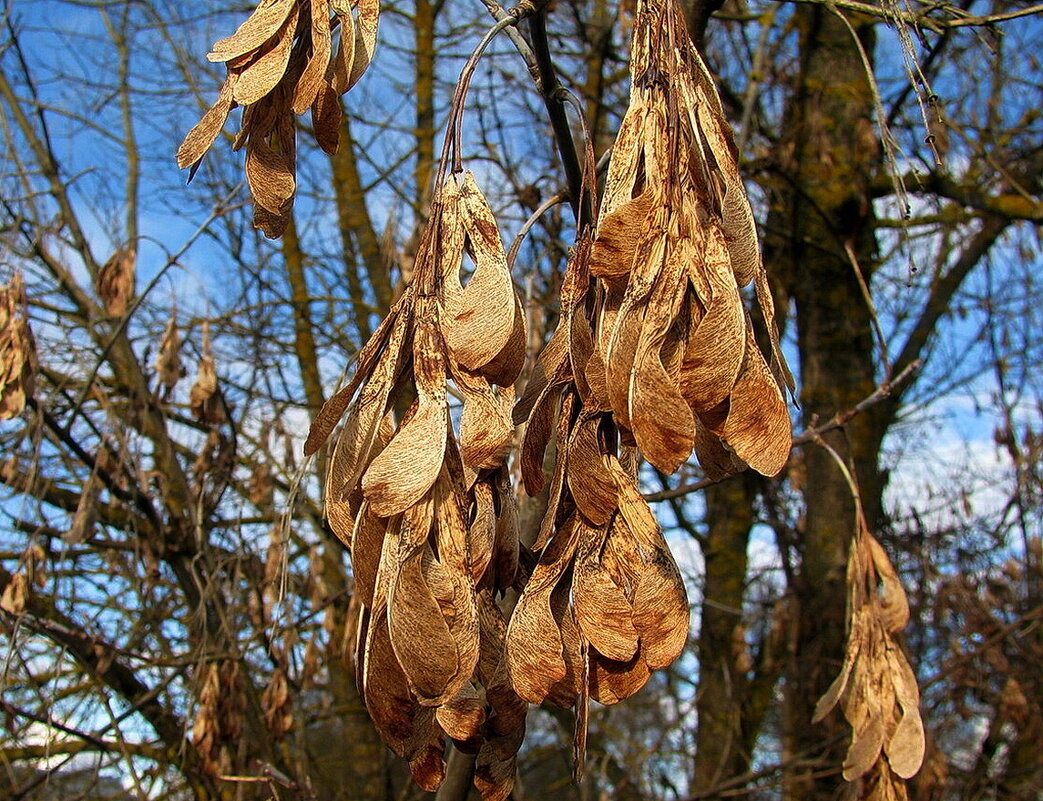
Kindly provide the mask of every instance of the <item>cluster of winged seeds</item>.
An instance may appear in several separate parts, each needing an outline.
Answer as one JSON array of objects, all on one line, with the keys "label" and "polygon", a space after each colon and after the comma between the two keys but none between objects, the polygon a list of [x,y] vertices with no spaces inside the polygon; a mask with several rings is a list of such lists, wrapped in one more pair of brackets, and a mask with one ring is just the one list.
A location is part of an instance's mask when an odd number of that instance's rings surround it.
[{"label": "cluster of winged seeds", "polygon": [[861,786],[857,797],[883,801],[904,801],[907,797],[904,781],[918,772],[925,754],[925,734],[919,711],[919,692],[915,675],[895,635],[907,626],[909,618],[908,602],[896,572],[882,547],[869,531],[862,517],[850,551],[847,574],[849,628],[847,649],[841,671],[815,708],[814,723],[823,719],[839,702],[844,716],[852,728],[852,738],[843,767],[844,778]]},{"label": "cluster of winged seeds", "polygon": [[[751,466],[767,475],[781,471],[791,446],[791,427],[781,386],[792,382],[778,349],[771,303],[749,203],[738,173],[734,146],[712,80],[687,35],[681,13],[673,1],[651,0],[637,5],[632,53],[632,99],[614,147],[596,231],[580,235],[563,281],[560,324],[539,359],[515,413],[515,422],[527,422],[520,459],[523,482],[531,495],[543,489],[543,456],[553,431],[558,444],[547,515],[535,546],[540,559],[512,616],[507,635],[507,660],[514,688],[534,704],[545,700],[577,708],[577,755],[581,764],[588,698],[608,705],[639,691],[654,670],[669,665],[683,649],[689,629],[688,604],[681,577],[654,516],[638,490],[636,450],[662,472],[673,473],[695,450],[709,476],[722,476]],[[774,370],[769,368],[757,345],[739,290],[753,281],[772,342]]]},{"label": "cluster of winged seeds", "polygon": [[[413,282],[360,353],[352,381],[322,408],[309,436],[305,452],[315,452],[347,408],[349,416],[338,437],[327,472],[326,513],[333,531],[350,547],[357,595],[364,607],[355,655],[360,690],[379,733],[395,752],[409,759],[414,777],[425,789],[436,789],[444,776],[444,737],[449,736],[461,750],[477,754],[476,783],[485,798],[505,799],[513,785],[515,757],[524,735],[526,704],[511,688],[503,659],[506,622],[494,598],[515,582],[519,555],[516,517],[505,464],[514,429],[511,417],[514,383],[524,363],[526,335],[523,317],[492,212],[470,173],[449,174],[437,190],[417,257]],[[458,427],[446,399],[450,387],[464,400]],[[465,252],[475,266],[465,286],[460,281]]]},{"label": "cluster of winged seeds", "polygon": [[596,342],[597,309],[604,300],[604,290],[590,281],[591,242],[584,236],[572,253],[563,283],[560,324],[540,357],[515,412],[517,421],[527,420],[520,461],[523,481],[529,494],[543,489],[542,461],[553,428],[558,442],[547,513],[535,547],[540,558],[512,615],[507,636],[507,661],[513,685],[522,697],[534,703],[549,702],[577,709],[577,769],[581,769],[588,698],[610,705],[633,694],[646,684],[652,670],[672,664],[683,648],[689,632],[689,608],[682,580],[654,516],[637,487],[635,449],[623,446],[607,400],[604,357]]},{"label": "cluster of winged seeds", "polygon": [[[787,459],[791,440],[790,422],[781,387],[794,385],[779,351],[771,296],[760,257],[752,212],[737,166],[735,147],[712,78],[687,34],[682,13],[674,0],[647,0],[637,4],[631,61],[632,97],[613,150],[604,197],[590,259],[590,270],[606,288],[598,313],[597,342],[604,356],[606,395],[602,400],[626,440],[635,441],[648,461],[665,473],[673,473],[695,450],[708,476],[719,477],[749,466],[768,476],[779,472]],[[757,345],[739,290],[753,282],[772,345],[772,370],[767,365]]]},{"label": "cluster of winged seeds", "polygon": [[10,283],[0,287],[0,420],[11,419],[21,414],[28,399],[32,397],[37,366],[35,342],[27,321],[27,304],[24,285],[21,275],[16,272]]},{"label": "cluster of winged seeds", "polygon": [[[195,171],[222,129],[230,111],[237,106],[244,106],[241,129],[234,139],[233,151],[246,147],[246,176],[254,201],[254,224],[270,237],[279,237],[288,225],[296,188],[296,116],[311,110],[313,131],[320,147],[329,154],[337,152],[342,110],[339,97],[356,83],[369,65],[375,48],[379,10],[379,0],[262,0],[249,18],[232,35],[215,43],[207,59],[227,64],[227,76],[217,100],[185,138],[177,153],[178,166]],[[333,48],[334,30],[340,29],[338,46]]]}]

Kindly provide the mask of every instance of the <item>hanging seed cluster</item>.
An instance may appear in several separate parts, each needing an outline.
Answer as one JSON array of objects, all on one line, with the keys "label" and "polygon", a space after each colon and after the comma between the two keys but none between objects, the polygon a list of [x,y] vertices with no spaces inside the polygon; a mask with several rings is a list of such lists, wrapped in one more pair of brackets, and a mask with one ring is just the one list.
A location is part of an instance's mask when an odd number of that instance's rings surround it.
[{"label": "hanging seed cluster", "polygon": [[[785,394],[794,383],[782,356],[750,204],[738,171],[736,150],[713,80],[690,40],[676,0],[637,0],[633,30],[630,103],[613,149],[600,208],[581,226],[563,278],[560,320],[516,406],[513,387],[525,360],[526,331],[495,220],[473,176],[458,166],[444,175],[467,82],[461,77],[429,220],[421,239],[410,285],[360,352],[351,380],[318,413],[304,450],[311,455],[327,440],[346,413],[326,470],[325,509],[330,528],[351,550],[358,618],[355,663],[359,688],[381,738],[409,764],[419,786],[433,791],[444,779],[446,740],[476,757],[475,783],[485,799],[505,799],[511,792],[528,702],[576,708],[576,764],[582,769],[589,699],[610,705],[635,693],[682,652],[689,632],[689,607],[680,573],[637,481],[639,456],[669,475],[696,454],[708,478],[720,478],[750,467],[767,476],[782,470],[792,443]],[[295,187],[293,116],[311,108],[318,144],[333,153],[341,116],[339,96],[358,80],[373,55],[378,9],[375,0],[274,0],[262,4],[234,35],[217,43],[208,58],[229,65],[220,98],[182,143],[178,164],[196,169],[235,104],[247,107],[234,148],[247,148],[246,173],[255,201],[255,223],[270,236],[279,236],[289,219]],[[839,702],[855,732],[844,777],[891,788],[895,798],[923,757],[915,679],[893,637],[908,617],[897,576],[867,530],[857,540],[850,568],[852,636],[842,673],[820,704],[819,718]],[[556,442],[548,508],[531,555],[520,548],[507,457],[516,425],[525,425],[518,462],[522,483],[531,496],[543,491],[546,449]],[[765,360],[741,295],[752,284],[771,355]],[[523,590],[508,621],[496,597],[513,586]],[[595,207],[593,154],[588,152],[586,193]]]},{"label": "hanging seed cluster", "polygon": [[[217,100],[185,138],[176,154],[179,168],[191,167],[192,175],[222,129],[230,111],[237,106],[244,106],[241,129],[234,139],[233,150],[246,149],[246,176],[254,202],[254,225],[271,238],[279,237],[288,225],[296,189],[296,116],[311,110],[313,131],[320,147],[329,154],[337,152],[342,111],[339,98],[357,82],[371,62],[376,42],[379,0],[272,0],[260,3],[252,14],[232,35],[215,43],[207,59],[227,64],[227,76]],[[339,43],[333,47],[334,31],[339,29]]]},{"label": "hanging seed cluster", "polygon": [[816,706],[813,722],[821,721],[838,703],[852,730],[852,739],[842,768],[845,780],[860,785],[857,797],[880,801],[896,801],[907,798],[904,781],[919,772],[925,753],[925,734],[919,711],[919,692],[915,675],[895,636],[907,626],[909,618],[908,602],[898,576],[883,548],[861,520],[849,556],[847,573],[848,595],[848,641],[842,670]]},{"label": "hanging seed cluster", "polygon": [[20,274],[16,273],[9,284],[0,287],[0,420],[11,419],[21,414],[28,399],[32,397],[37,366],[35,342],[28,324],[27,303],[24,284]]},{"label": "hanging seed cluster", "polygon": [[[514,416],[527,424],[520,459],[523,482],[530,495],[543,489],[543,456],[553,433],[558,440],[548,511],[537,543],[539,561],[510,620],[507,639],[508,665],[515,690],[532,703],[549,702],[577,708],[577,766],[581,768],[588,698],[610,705],[640,690],[654,670],[669,665],[682,651],[689,631],[689,609],[682,579],[652,512],[638,491],[636,449],[662,472],[673,473],[695,450],[708,475],[722,476],[751,466],[770,476],[782,469],[790,449],[791,431],[782,388],[790,380],[778,349],[771,303],[748,200],[738,174],[735,150],[712,80],[689,39],[679,9],[671,2],[644,2],[637,5],[632,53],[632,96],[610,162],[603,203],[593,236],[580,236],[563,281],[561,322],[539,359]],[[739,290],[753,282],[772,341],[774,370],[769,368],[757,345]]]},{"label": "hanging seed cluster", "polygon": [[[793,384],[779,350],[771,296],[760,257],[752,212],[738,171],[735,147],[712,78],[687,34],[680,9],[673,0],[650,0],[637,4],[631,66],[631,101],[614,146],[589,269],[606,288],[598,314],[598,343],[605,367],[606,396],[599,400],[611,412],[624,440],[635,442],[646,459],[664,473],[673,473],[695,450],[708,476],[719,477],[749,466],[768,476],[780,472],[790,451],[791,428],[782,388]],[[750,317],[741,300],[740,289],[753,282],[772,346],[772,370],[755,343]]]},{"label": "hanging seed cluster", "polygon": [[[347,408],[349,416],[336,441],[326,477],[326,513],[332,530],[350,547],[357,595],[363,606],[356,652],[357,682],[378,732],[393,751],[409,759],[413,776],[424,789],[436,789],[443,779],[445,737],[478,757],[475,782],[485,798],[505,799],[513,784],[516,754],[523,738],[526,704],[510,686],[503,657],[506,623],[494,597],[515,582],[519,552],[514,505],[504,462],[514,430],[511,414],[514,384],[525,359],[526,334],[520,303],[513,286],[495,220],[471,173],[450,174],[436,191],[431,216],[420,243],[412,284],[360,353],[353,379],[318,414],[305,448],[309,454],[319,447]],[[447,397],[450,386],[464,400],[458,426],[451,417]],[[474,267],[465,286],[460,279],[465,253]]]},{"label": "hanging seed cluster", "polygon": [[683,649],[689,632],[689,607],[682,579],[651,509],[639,493],[636,477],[637,458],[633,447],[620,446],[620,436],[607,400],[604,359],[596,343],[598,307],[604,300],[604,290],[590,281],[591,242],[584,237],[572,253],[563,283],[561,323],[541,355],[516,411],[516,421],[527,421],[520,462],[523,481],[529,493],[539,492],[543,485],[542,460],[553,430],[557,436],[557,451],[546,516],[535,547],[540,558],[512,615],[507,636],[507,661],[512,682],[520,696],[533,703],[549,702],[577,709],[577,769],[582,767],[588,699],[611,705],[639,691],[654,670],[671,664]]}]

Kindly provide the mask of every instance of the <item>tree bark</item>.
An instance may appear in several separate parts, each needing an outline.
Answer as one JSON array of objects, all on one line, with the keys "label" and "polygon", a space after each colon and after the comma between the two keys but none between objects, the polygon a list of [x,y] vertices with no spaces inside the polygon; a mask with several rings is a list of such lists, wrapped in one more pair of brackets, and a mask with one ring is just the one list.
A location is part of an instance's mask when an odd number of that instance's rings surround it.
[{"label": "tree bark", "polygon": [[749,755],[743,746],[742,725],[746,675],[737,663],[734,643],[741,623],[747,565],[747,551],[751,525],[753,494],[748,475],[706,489],[708,532],[704,546],[705,576],[698,645],[699,666],[698,721],[693,786],[695,792],[708,790],[723,780],[746,772],[749,768]]},{"label": "tree bark", "polygon": [[[853,18],[851,29],[840,16],[826,9],[802,7],[794,11],[799,33],[800,68],[784,121],[784,134],[777,153],[779,178],[773,192],[766,247],[767,268],[783,281],[795,303],[804,425],[852,407],[875,388],[872,321],[853,260],[868,283],[875,251],[870,187],[880,151],[872,127],[873,97],[859,45],[871,61],[874,37],[870,22]],[[784,703],[783,734],[786,756],[809,755],[811,760],[798,760],[785,774],[785,797],[807,801],[836,797],[846,743],[846,726],[836,712],[818,726],[810,725],[814,707],[840,668],[845,640],[845,571],[848,545],[856,524],[851,491],[827,451],[812,444],[804,450],[807,477],[800,567],[796,578],[794,627]],[[883,481],[876,464],[881,436],[874,416],[864,414],[824,439],[853,464],[871,526],[879,519]]]}]

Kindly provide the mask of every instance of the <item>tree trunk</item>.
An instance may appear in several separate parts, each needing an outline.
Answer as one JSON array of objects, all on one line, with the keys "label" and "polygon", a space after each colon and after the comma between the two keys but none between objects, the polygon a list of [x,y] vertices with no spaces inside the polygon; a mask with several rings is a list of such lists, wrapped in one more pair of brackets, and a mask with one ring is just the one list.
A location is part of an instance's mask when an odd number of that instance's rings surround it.
[{"label": "tree trunk", "polygon": [[705,561],[705,575],[698,648],[700,670],[697,704],[698,722],[693,784],[693,791],[706,792],[724,780],[743,773],[749,768],[749,755],[744,748],[742,732],[742,717],[747,680],[745,670],[738,664],[735,642],[741,623],[747,565],[747,549],[752,521],[753,488],[747,475],[706,489],[708,531],[703,550]]},{"label": "tree trunk", "polygon": [[[872,127],[873,99],[859,45],[872,60],[873,26],[854,17],[851,28],[836,14],[825,9],[803,7],[794,11],[799,30],[800,65],[796,88],[790,100],[778,153],[780,176],[773,193],[766,256],[769,270],[782,279],[795,303],[804,425],[850,408],[873,391],[875,384],[871,317],[853,261],[868,283],[875,251],[870,186],[879,151]],[[786,757],[800,757],[786,773],[786,797],[806,801],[835,797],[846,745],[846,726],[836,712],[818,726],[810,725],[814,706],[840,668],[845,639],[845,572],[847,547],[856,523],[851,490],[829,454],[821,447],[809,444],[804,452],[807,475],[800,569],[796,581],[793,644],[787,673],[783,734]],[[876,464],[879,439],[871,415],[856,417],[845,429],[824,437],[831,447],[853,462],[871,526],[879,516],[882,481]]]}]

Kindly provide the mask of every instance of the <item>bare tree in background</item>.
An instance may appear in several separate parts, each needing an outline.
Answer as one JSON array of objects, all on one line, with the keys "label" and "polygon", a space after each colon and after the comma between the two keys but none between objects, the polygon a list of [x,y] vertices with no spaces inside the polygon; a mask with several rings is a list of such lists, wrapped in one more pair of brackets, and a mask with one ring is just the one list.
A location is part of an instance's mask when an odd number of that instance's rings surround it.
[{"label": "bare tree in background", "polygon": [[[335,155],[319,153],[310,117],[298,118],[297,199],[276,243],[254,229],[242,165],[223,134],[186,189],[170,154],[216,96],[225,71],[200,56],[239,25],[249,9],[199,3],[46,3],[7,7],[0,50],[3,153],[1,282],[11,286],[0,346],[3,456],[0,552],[3,735],[0,739],[0,786],[5,797],[386,799],[424,796],[373,730],[355,684],[350,638],[359,612],[350,560],[321,513],[325,453],[305,467],[302,438],[344,369],[412,279],[437,168],[437,148],[461,66],[503,8],[417,1],[382,5],[378,50],[368,72],[344,99]],[[546,705],[531,710],[513,797],[652,799],[742,797],[828,799],[840,791],[851,736],[842,705],[812,726],[816,705],[845,664],[849,547],[858,530],[853,482],[869,529],[889,553],[909,594],[910,622],[901,644],[918,675],[928,744],[925,766],[907,787],[911,799],[1037,799],[1043,771],[1037,745],[1043,712],[1041,607],[1039,224],[1043,222],[1040,71],[1032,45],[1043,29],[1037,9],[1010,2],[947,4],[694,3],[685,6],[689,31],[715,76],[735,135],[799,392],[790,460],[778,479],[749,473],[711,482],[694,457],[671,479],[645,465],[639,477],[685,573],[697,625],[682,658],[622,705],[592,708],[584,784],[570,782],[573,713]],[[576,95],[598,159],[611,147],[627,104],[631,6],[559,1],[516,27],[536,62],[536,81],[506,31],[479,61],[468,97],[461,155],[480,178],[507,245],[538,210],[512,270],[529,328],[527,372],[558,323],[561,282],[577,231],[569,205],[582,159],[581,125],[556,84]],[[441,799],[465,798],[472,777],[466,758],[451,757]],[[548,499],[518,495],[520,529],[532,542]],[[879,788],[872,773],[853,788],[866,798]],[[34,345],[10,333],[26,318]]]}]

